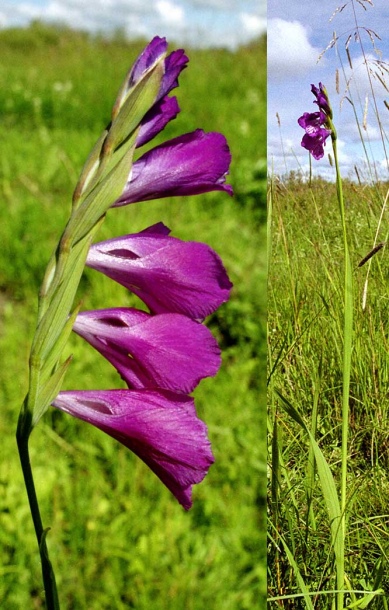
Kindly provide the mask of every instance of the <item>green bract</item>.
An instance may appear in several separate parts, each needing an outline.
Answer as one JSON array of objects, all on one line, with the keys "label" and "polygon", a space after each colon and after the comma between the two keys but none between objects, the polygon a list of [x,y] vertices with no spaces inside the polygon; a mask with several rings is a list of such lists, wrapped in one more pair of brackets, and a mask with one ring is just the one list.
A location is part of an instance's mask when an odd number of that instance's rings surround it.
[{"label": "green bract", "polygon": [[29,434],[45,412],[59,391],[70,360],[60,363],[77,311],[71,312],[89,248],[96,233],[107,211],[122,192],[130,174],[139,126],[143,118],[152,107],[159,92],[164,71],[165,55],[161,55],[133,86],[128,89],[127,76],[118,95],[112,115],[112,122],[103,133],[92,150],[83,169],[74,193],[72,213],[56,250],[48,266],[40,294],[37,332],[34,338],[30,359],[30,381],[29,392],[24,405],[24,422],[21,426],[25,434]]}]

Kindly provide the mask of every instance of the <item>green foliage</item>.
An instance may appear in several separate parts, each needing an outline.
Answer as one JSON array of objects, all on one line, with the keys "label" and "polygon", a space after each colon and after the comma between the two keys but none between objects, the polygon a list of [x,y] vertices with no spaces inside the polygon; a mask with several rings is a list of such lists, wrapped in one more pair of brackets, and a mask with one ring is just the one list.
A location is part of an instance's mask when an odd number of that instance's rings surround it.
[{"label": "green foliage", "polygon": [[[271,543],[268,558],[270,595],[274,598],[296,594],[301,596],[273,602],[275,607],[308,609],[309,605],[302,595],[310,590],[313,607],[318,610],[330,608],[333,596],[329,591],[336,589],[336,559],[331,541],[336,500],[332,483],[323,485],[323,457],[334,478],[338,495],[340,488],[342,401],[343,291],[344,260],[341,228],[335,185],[316,178],[308,185],[296,174],[283,182],[275,180],[271,185],[273,210],[271,263],[269,275],[269,432],[273,440],[270,454],[273,476],[270,497]],[[346,597],[353,607],[386,608],[389,591],[388,568],[388,525],[385,518],[389,488],[388,465],[388,350],[387,327],[388,298],[387,281],[387,251],[381,249],[366,266],[358,267],[359,262],[371,249],[388,185],[360,186],[344,181],[347,227],[354,285],[354,327],[351,369],[348,462],[345,571],[348,578],[344,588],[362,591],[382,589],[384,593],[362,601],[362,593],[349,593]],[[302,418],[317,444],[309,442],[309,435],[290,408],[288,416],[282,401],[273,390],[277,390]],[[318,445],[322,453],[321,464],[313,465],[312,446],[316,451]],[[277,546],[286,545],[292,554],[293,562]],[[367,307],[361,304],[367,279]],[[377,242],[386,240],[385,229],[381,230]]]},{"label": "green foliage", "polygon": [[[155,143],[199,127],[224,132],[234,155],[230,179],[238,195],[232,200],[220,193],[145,203],[110,211],[97,239],[134,232],[162,220],[179,238],[206,241],[220,253],[234,283],[233,299],[208,321],[224,348],[223,367],[216,380],[205,380],[195,392],[198,415],[207,422],[216,460],[206,480],[194,490],[194,508],[186,514],[145,465],[122,446],[92,427],[50,408],[31,437],[32,462],[45,526],[51,527],[47,540],[57,577],[61,607],[91,610],[113,609],[196,610],[222,607],[228,610],[248,610],[265,607],[265,448],[263,438],[265,409],[264,384],[265,291],[264,160],[266,156],[265,91],[265,48],[263,40],[234,54],[227,51],[189,51],[190,65],[180,78],[181,88],[176,90],[182,112]],[[14,435],[19,408],[26,393],[28,355],[36,317],[37,293],[48,261],[69,215],[72,191],[90,149],[109,120],[111,107],[125,73],[144,43],[127,43],[119,37],[111,42],[77,32],[35,24],[27,30],[0,31],[0,112],[2,118],[0,176],[1,207],[0,218],[0,337],[1,450],[0,541],[1,554],[0,605],[8,610],[43,607],[39,560],[16,450]],[[115,370],[79,338],[72,336],[67,354],[74,354],[64,388],[83,389],[124,387]],[[96,272],[86,270],[78,293],[84,309],[139,304],[133,296]]]}]

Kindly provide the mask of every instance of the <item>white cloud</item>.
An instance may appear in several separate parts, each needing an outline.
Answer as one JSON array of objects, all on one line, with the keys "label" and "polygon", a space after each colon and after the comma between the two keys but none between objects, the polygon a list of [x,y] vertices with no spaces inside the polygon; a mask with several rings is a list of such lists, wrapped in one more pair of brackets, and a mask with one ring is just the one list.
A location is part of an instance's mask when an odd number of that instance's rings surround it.
[{"label": "white cloud", "polygon": [[242,12],[239,16],[239,18],[245,31],[246,31],[248,36],[253,38],[261,35],[266,31],[267,23],[266,19],[251,13]]},{"label": "white cloud", "polygon": [[176,25],[180,26],[184,25],[185,21],[185,14],[183,8],[173,3],[168,0],[158,0],[156,4],[156,8],[163,21],[167,23]]},{"label": "white cloud", "polygon": [[[109,33],[118,29],[124,30],[129,37],[140,37],[151,38],[158,33],[179,44],[205,47],[210,46],[225,46],[232,49],[251,40],[264,30],[264,22],[261,16],[265,14],[266,0],[40,0],[27,0],[15,2],[15,0],[1,0],[0,27],[25,26],[33,19],[54,22],[60,22],[72,27],[93,32]],[[239,18],[240,12],[244,15],[243,20]]]},{"label": "white cloud", "polygon": [[73,6],[71,3],[63,3],[56,1],[51,1],[47,6],[45,10],[45,16],[48,20],[56,22],[75,23],[79,23],[82,18],[82,12],[80,11],[80,7]]},{"label": "white cloud", "polygon": [[274,80],[293,79],[307,73],[315,64],[319,55],[320,50],[312,46],[309,41],[307,29],[303,24],[297,21],[287,21],[277,18],[268,20],[268,69],[269,77]]},{"label": "white cloud", "polygon": [[264,14],[266,13],[266,1],[258,2],[258,0],[190,0],[189,3],[190,5],[199,7],[205,9],[219,9],[224,11],[233,10],[242,10],[250,12],[257,12],[259,11]]}]

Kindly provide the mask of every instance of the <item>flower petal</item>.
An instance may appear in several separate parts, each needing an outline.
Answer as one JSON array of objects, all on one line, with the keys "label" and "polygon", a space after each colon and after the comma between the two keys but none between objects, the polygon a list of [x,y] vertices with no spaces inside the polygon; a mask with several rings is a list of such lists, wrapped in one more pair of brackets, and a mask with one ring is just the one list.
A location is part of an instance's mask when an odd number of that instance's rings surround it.
[{"label": "flower petal", "polygon": [[168,392],[120,390],[106,391],[79,391],[61,392],[53,402],[54,406],[71,415],[94,425],[120,442],[141,458],[160,479],[186,510],[192,506],[191,496],[192,485],[203,480],[214,460],[208,438],[205,424],[197,418],[193,398]]},{"label": "flower petal", "polygon": [[142,121],[136,142],[136,147],[142,146],[155,137],[158,133],[162,131],[167,124],[169,122],[176,117],[180,110],[177,101],[175,97],[170,98],[166,96],[154,105],[151,110],[147,113]]},{"label": "flower petal", "polygon": [[202,378],[216,375],[221,363],[220,352],[217,343],[208,328],[180,314],[161,314],[154,316],[135,309],[124,308],[80,312],[72,329],[98,350],[118,371],[129,387],[138,389],[149,388],[160,388],[180,392],[189,393],[196,387]]},{"label": "flower petal", "polygon": [[312,113],[305,112],[298,120],[298,124],[303,128],[307,130],[310,129],[320,129],[325,122],[326,118],[325,114],[320,111]]},{"label": "flower petal", "polygon": [[323,128],[324,129],[317,130],[314,135],[307,133],[302,137],[301,146],[307,149],[313,156],[317,160],[321,159],[324,155],[324,147],[326,143],[327,138],[331,133],[330,131]]},{"label": "flower petal", "polygon": [[[166,53],[168,45],[166,39],[156,35],[140,54],[130,70],[127,80],[127,84],[126,91],[133,87],[154,64]],[[189,61],[183,49],[177,49],[168,55],[164,61],[164,73],[156,101],[159,101],[167,95],[170,91],[178,86],[178,77],[182,70],[185,69]]]},{"label": "flower petal", "polygon": [[170,312],[181,313],[195,319],[202,319],[217,309],[220,305],[228,300],[232,285],[218,255],[208,245],[197,242],[185,242],[162,233],[167,228],[160,223],[138,234],[132,234],[91,245],[86,263],[90,267],[96,269],[124,286],[143,300],[153,313],[163,313]]},{"label": "flower petal", "polygon": [[327,115],[331,117],[332,113],[326,91],[322,83],[320,82],[318,87],[311,83],[311,90],[317,99],[313,102],[318,105],[320,110],[324,112]]},{"label": "flower petal", "polygon": [[186,68],[189,61],[189,59],[186,55],[183,49],[177,49],[168,55],[165,60],[165,70],[160,89],[158,99],[160,99],[168,94],[174,88],[178,87],[178,77],[182,71],[182,70]]},{"label": "flower petal", "polygon": [[225,184],[225,178],[228,173],[231,160],[231,155],[224,135],[215,132],[207,133],[199,129],[191,133],[185,134],[164,143],[147,152],[133,164],[130,180],[127,184],[121,197],[111,207],[116,207],[140,201],[180,195],[194,195],[216,190],[223,190],[232,196],[232,187]]},{"label": "flower petal", "polygon": [[326,143],[326,139],[331,135],[331,130],[322,126],[326,124],[327,118],[325,113],[320,110],[319,112],[311,113],[305,113],[298,119],[298,123],[306,132],[301,141],[301,146],[307,149],[313,155],[316,160],[318,160],[324,156],[324,147]]}]

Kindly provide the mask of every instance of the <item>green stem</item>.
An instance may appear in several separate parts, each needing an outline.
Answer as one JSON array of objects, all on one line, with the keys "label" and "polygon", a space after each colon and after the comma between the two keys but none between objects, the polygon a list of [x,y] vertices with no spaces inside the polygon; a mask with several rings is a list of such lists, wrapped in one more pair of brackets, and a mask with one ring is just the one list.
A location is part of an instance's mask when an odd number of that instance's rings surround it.
[{"label": "green stem", "polygon": [[20,413],[16,435],[18,448],[29,504],[34,526],[40,554],[43,580],[45,592],[46,606],[47,610],[58,610],[60,609],[56,585],[55,576],[49,557],[48,549],[46,543],[46,537],[48,529],[44,530],[40,513],[30,461],[28,444],[32,423],[31,413],[24,405]]},{"label": "green stem", "polygon": [[345,583],[344,550],[345,550],[347,494],[347,471],[348,449],[349,405],[350,386],[353,316],[353,296],[352,273],[347,234],[345,215],[345,210],[341,177],[338,161],[335,129],[333,129],[332,140],[336,172],[336,183],[341,219],[344,247],[344,309],[343,332],[343,353],[342,406],[342,432],[341,455],[341,487],[340,491],[341,505],[340,528],[341,546],[342,550],[337,572],[337,587],[340,591],[338,595],[338,608],[342,609],[344,605],[344,596],[343,591]]}]

